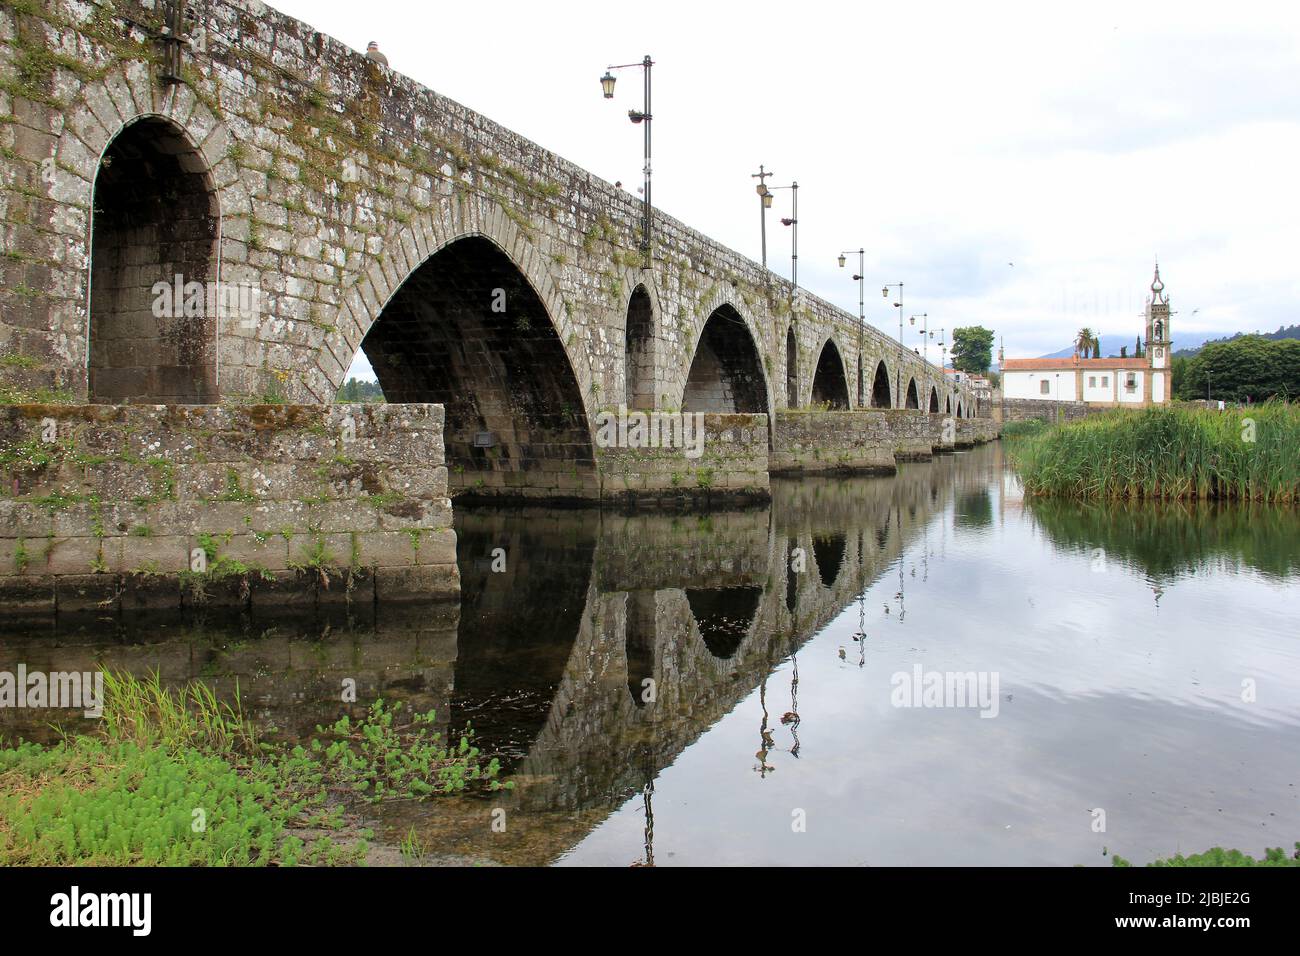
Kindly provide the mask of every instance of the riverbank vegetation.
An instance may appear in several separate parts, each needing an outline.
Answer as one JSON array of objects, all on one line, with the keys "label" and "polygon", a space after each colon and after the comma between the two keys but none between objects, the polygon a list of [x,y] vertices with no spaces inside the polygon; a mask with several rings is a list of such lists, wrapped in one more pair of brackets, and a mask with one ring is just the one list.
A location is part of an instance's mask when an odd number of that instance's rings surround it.
[{"label": "riverbank vegetation", "polygon": [[1083,499],[1184,499],[1250,501],[1292,505],[1300,500],[1300,406],[1274,402],[1226,413],[1187,405],[1116,411],[1057,426],[1012,430],[1007,451],[1028,495]]},{"label": "riverbank vegetation", "polygon": [[143,680],[127,675],[106,675],[102,723],[96,733],[67,736],[51,747],[25,741],[0,750],[0,865],[347,865],[365,861],[370,833],[360,823],[365,802],[500,787],[497,760],[485,760],[466,732],[449,741],[434,729],[433,713],[406,715],[400,705],[376,701],[358,720],[345,716],[301,747],[263,741],[236,704],[220,703],[210,689],[196,683],[174,692],[162,686],[156,674]]},{"label": "riverbank vegetation", "polygon": [[[1300,867],[1300,842],[1296,842],[1296,853],[1290,857],[1282,848],[1274,848],[1266,849],[1263,859],[1257,859],[1235,849],[1226,850],[1217,846],[1206,852],[1186,856],[1178,854],[1170,858],[1157,859],[1146,866],[1155,867]],[[1117,855],[1112,857],[1112,866],[1117,867],[1131,867],[1133,863]]]}]

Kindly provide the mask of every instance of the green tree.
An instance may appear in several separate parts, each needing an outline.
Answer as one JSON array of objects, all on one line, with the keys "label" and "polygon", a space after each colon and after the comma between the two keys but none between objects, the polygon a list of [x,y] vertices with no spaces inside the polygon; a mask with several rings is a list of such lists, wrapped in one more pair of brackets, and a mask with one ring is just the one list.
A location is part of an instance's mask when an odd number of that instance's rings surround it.
[{"label": "green tree", "polygon": [[1098,343],[1099,339],[1090,327],[1085,327],[1080,329],[1076,336],[1074,345],[1076,357],[1081,356],[1086,358],[1093,349],[1099,347]]},{"label": "green tree", "polygon": [[969,373],[982,375],[987,373],[992,361],[993,332],[980,326],[953,329],[952,335],[952,364],[955,369]]},{"label": "green tree", "polygon": [[1185,399],[1204,399],[1232,401],[1260,401],[1275,397],[1294,399],[1300,396],[1300,339],[1271,340],[1255,334],[1206,345],[1187,361],[1186,370],[1174,396]]},{"label": "green tree", "polygon": [[1173,356],[1171,363],[1171,395],[1176,398],[1184,398],[1184,385],[1189,359],[1184,356]]}]

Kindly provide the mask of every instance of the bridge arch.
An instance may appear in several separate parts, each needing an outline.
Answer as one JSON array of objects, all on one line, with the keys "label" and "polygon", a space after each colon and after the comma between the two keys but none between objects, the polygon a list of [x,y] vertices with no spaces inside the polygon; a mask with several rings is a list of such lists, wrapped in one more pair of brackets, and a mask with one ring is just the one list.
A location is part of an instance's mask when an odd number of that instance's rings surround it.
[{"label": "bridge arch", "polygon": [[532,493],[582,497],[580,489],[567,489],[564,495],[540,480],[505,478],[506,473],[535,473],[546,479],[557,461],[577,475],[579,486],[595,485],[594,449],[584,392],[561,335],[561,328],[541,292],[501,245],[489,236],[473,232],[446,241],[407,271],[366,326],[358,347],[369,360],[388,401],[440,403],[445,407],[444,443],[451,493],[520,494],[521,485]]},{"label": "bridge arch", "polygon": [[843,359],[833,337],[828,337],[822,347],[818,360],[812,384],[811,401],[813,405],[827,404],[832,409],[847,410],[849,406],[849,395]]},{"label": "bridge arch", "polygon": [[625,312],[624,340],[625,372],[625,402],[628,408],[648,410],[656,408],[655,343],[655,319],[659,312],[646,285],[638,282],[632,292]]},{"label": "bridge arch", "polygon": [[756,339],[744,318],[730,303],[723,303],[713,309],[700,331],[683,390],[682,410],[686,412],[747,413],[768,413],[771,407],[769,389]]},{"label": "bridge arch", "polygon": [[786,407],[793,409],[799,407],[798,360],[797,344],[793,322],[788,326],[785,344],[786,394]]},{"label": "bridge arch", "polygon": [[944,414],[952,415],[952,398],[951,394],[946,394],[945,398]]},{"label": "bridge arch", "polygon": [[882,358],[877,364],[873,377],[871,401],[871,407],[878,408],[891,408],[893,404],[888,370],[885,362]]},{"label": "bridge arch", "polygon": [[368,258],[355,285],[344,295],[333,331],[326,334],[317,353],[316,369],[304,378],[304,387],[320,403],[332,402],[366,333],[401,285],[430,257],[460,239],[475,237],[489,240],[503,252],[539,298],[564,348],[567,364],[577,379],[588,419],[594,416],[596,405],[590,361],[579,346],[581,337],[569,314],[569,310],[544,264],[544,257],[529,237],[494,200],[483,198],[463,203],[452,201],[450,188],[432,209],[413,218],[406,226],[396,220],[383,239],[380,252]]},{"label": "bridge arch", "polygon": [[[174,159],[186,175],[203,177],[216,230],[207,274],[197,282],[217,283],[223,273],[221,250],[233,240],[223,235],[223,223],[250,214],[251,201],[241,190],[229,190],[239,173],[226,151],[231,136],[221,121],[184,85],[173,87],[165,96],[158,90],[148,63],[132,60],[111,64],[102,78],[82,85],[63,111],[66,118],[54,146],[52,176],[43,188],[68,214],[68,222],[84,221],[84,244],[71,251],[68,262],[83,262],[75,287],[82,304],[75,317],[79,326],[60,353],[67,356],[71,381],[93,401],[174,401],[181,403],[218,400],[221,374],[222,331],[214,320],[198,337],[174,322],[158,323],[152,317],[153,294],[143,310],[135,309],[138,329],[159,328],[157,341],[148,336],[136,353],[153,351],[160,361],[134,367],[113,362],[104,349],[105,342],[117,342],[108,352],[131,352],[130,344],[110,326],[123,324],[110,319],[107,327],[92,320],[120,314],[112,299],[123,300],[124,287],[105,297],[95,293],[95,265],[100,264],[100,293],[114,291],[104,275],[105,259],[95,255],[97,225],[100,254],[115,244],[105,233],[103,215],[96,223],[95,185],[111,185],[98,179],[111,148],[154,145],[161,141],[145,135],[165,126],[173,136]],[[111,394],[124,385],[149,379],[162,386],[151,393]],[[173,249],[192,272],[199,259],[192,247]],[[168,175],[165,182],[146,182],[148,190],[164,190],[176,180]],[[174,272],[142,284],[148,294],[154,281],[174,281]],[[173,213],[169,226],[181,232],[186,231]],[[170,263],[145,261],[148,269]],[[184,358],[184,363],[168,364],[171,357]],[[88,96],[99,91],[92,109]],[[207,247],[207,236],[194,241]],[[101,95],[106,88],[115,90],[112,96]],[[131,130],[139,124],[147,124],[144,130]],[[127,290],[135,286],[128,277]]]},{"label": "bridge arch", "polygon": [[906,391],[905,408],[919,410],[920,406],[918,391],[915,378],[909,378],[908,386]]},{"label": "bridge arch", "polygon": [[138,115],[124,124],[105,145],[94,176],[91,209],[87,368],[88,397],[91,402],[201,404],[217,401],[217,321],[221,210],[209,164],[184,128],[164,115]]},{"label": "bridge arch", "polygon": [[928,411],[931,413],[939,413],[939,407],[938,392],[936,387],[932,386],[930,390],[930,394],[928,406]]}]

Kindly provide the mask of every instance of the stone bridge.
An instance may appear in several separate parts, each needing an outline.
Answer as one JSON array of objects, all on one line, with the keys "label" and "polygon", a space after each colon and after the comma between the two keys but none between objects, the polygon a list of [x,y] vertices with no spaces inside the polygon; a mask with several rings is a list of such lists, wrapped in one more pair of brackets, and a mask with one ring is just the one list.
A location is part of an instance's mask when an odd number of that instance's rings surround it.
[{"label": "stone bridge", "polygon": [[770,428],[780,410],[888,408],[964,418],[983,412],[970,394],[881,332],[655,209],[652,248],[642,250],[638,198],[257,0],[191,0],[174,31],[164,29],[180,5],[171,0],[20,0],[0,12],[0,219],[5,255],[0,261],[0,386],[5,401],[109,404],[332,403],[359,349],[369,358],[388,401],[445,405],[445,450],[452,491],[523,487],[587,498],[602,495],[602,450],[596,447],[596,416],[620,405],[646,410],[765,414]]}]

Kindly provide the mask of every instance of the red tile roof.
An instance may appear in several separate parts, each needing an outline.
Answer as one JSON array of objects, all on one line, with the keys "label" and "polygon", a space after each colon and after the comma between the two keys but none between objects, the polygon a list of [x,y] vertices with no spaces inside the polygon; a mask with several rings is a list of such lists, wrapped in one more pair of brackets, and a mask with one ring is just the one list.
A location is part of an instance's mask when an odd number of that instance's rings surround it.
[{"label": "red tile roof", "polygon": [[1098,359],[1062,358],[1031,358],[1029,359],[1006,359],[1002,364],[1003,370],[1093,369],[1097,370],[1116,369],[1145,369],[1149,367],[1147,358],[1102,358]]}]

